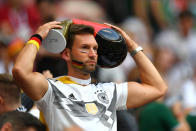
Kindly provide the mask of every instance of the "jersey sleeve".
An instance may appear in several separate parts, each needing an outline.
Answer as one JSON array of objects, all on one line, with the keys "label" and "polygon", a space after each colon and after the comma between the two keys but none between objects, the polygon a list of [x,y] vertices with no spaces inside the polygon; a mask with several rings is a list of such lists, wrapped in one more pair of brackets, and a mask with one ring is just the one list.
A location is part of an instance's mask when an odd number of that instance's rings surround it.
[{"label": "jersey sleeve", "polygon": [[50,82],[48,82],[48,89],[44,95],[40,100],[36,101],[36,102],[38,109],[41,109],[39,110],[43,111],[43,109],[48,109],[45,107],[51,107],[49,105],[51,102],[53,98],[52,88]]},{"label": "jersey sleeve", "polygon": [[126,104],[127,100],[128,90],[127,82],[124,83],[116,84],[117,97],[117,101],[116,106],[117,110],[123,110],[127,109]]}]

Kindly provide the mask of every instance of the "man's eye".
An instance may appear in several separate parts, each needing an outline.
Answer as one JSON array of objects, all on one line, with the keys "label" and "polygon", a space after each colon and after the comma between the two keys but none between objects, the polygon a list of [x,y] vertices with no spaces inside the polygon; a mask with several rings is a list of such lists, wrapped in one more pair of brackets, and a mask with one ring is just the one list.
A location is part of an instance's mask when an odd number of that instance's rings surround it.
[{"label": "man's eye", "polygon": [[82,49],[88,49],[88,47],[87,46],[83,46]]},{"label": "man's eye", "polygon": [[94,51],[97,53],[98,48],[94,48]]},{"label": "man's eye", "polygon": [[86,46],[82,46],[84,47],[81,47],[80,51],[83,53],[88,53],[88,47]]}]

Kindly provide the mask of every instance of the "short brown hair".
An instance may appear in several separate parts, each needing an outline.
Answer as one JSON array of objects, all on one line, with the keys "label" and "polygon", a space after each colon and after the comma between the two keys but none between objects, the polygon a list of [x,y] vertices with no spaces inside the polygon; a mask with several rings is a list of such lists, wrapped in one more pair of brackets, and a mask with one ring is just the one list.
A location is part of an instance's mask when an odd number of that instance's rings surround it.
[{"label": "short brown hair", "polygon": [[94,32],[94,28],[93,27],[81,24],[73,24],[71,25],[70,25],[68,33],[68,40],[66,48],[72,49],[70,48],[72,48],[75,37],[75,35],[82,34],[92,34],[93,36]]},{"label": "short brown hair", "polygon": [[8,112],[6,112],[0,115],[0,129],[2,128],[4,124],[9,122],[11,124],[12,128],[12,130],[17,131],[23,130],[24,131],[30,128],[32,128],[36,130],[37,131],[46,131],[46,126],[40,122],[37,118],[30,114],[26,112],[10,111]]},{"label": "short brown hair", "polygon": [[12,75],[6,74],[0,74],[0,96],[5,100],[6,104],[13,105],[11,104],[16,104],[20,103],[20,97],[21,99],[20,94],[21,96],[20,88],[18,88],[13,79]]}]

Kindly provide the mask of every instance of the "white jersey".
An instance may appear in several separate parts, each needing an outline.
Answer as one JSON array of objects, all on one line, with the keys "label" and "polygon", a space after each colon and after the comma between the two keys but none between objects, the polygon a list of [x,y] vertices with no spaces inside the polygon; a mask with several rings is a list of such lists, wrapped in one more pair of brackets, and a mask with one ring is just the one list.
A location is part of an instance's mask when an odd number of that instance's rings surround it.
[{"label": "white jersey", "polygon": [[[105,83],[91,84],[87,81],[74,78],[72,76],[71,80],[70,77],[65,76],[55,79],[48,79],[49,86],[47,91],[43,97],[37,103],[38,107],[43,114],[47,125],[50,131],[63,131],[64,127],[69,127],[74,124],[80,127],[85,131],[117,131],[117,125],[116,110],[126,109],[127,93],[127,83],[116,84],[111,82],[112,83]],[[76,84],[76,82],[79,83],[81,84]]]}]

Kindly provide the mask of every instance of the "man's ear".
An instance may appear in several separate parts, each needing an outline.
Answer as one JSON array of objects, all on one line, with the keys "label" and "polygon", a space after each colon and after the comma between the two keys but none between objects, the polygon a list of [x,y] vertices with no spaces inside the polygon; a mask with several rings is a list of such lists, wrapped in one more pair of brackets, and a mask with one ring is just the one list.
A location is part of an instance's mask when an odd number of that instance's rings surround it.
[{"label": "man's ear", "polygon": [[1,131],[12,131],[12,126],[10,122],[6,122],[2,127],[0,130]]},{"label": "man's ear", "polygon": [[[6,108],[5,110],[5,102],[2,96],[0,96],[0,113],[1,113],[5,112]],[[1,130],[0,129],[0,131],[1,131]]]},{"label": "man's ear", "polygon": [[0,105],[3,105],[4,104],[4,100],[0,95]]},{"label": "man's ear", "polygon": [[64,60],[69,61],[70,61],[70,52],[71,52],[69,48],[65,48],[65,49],[61,54],[61,56]]}]

